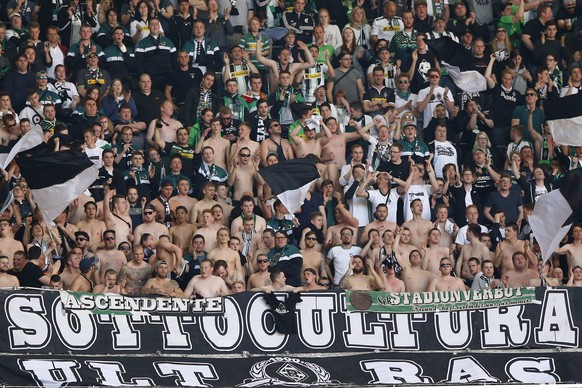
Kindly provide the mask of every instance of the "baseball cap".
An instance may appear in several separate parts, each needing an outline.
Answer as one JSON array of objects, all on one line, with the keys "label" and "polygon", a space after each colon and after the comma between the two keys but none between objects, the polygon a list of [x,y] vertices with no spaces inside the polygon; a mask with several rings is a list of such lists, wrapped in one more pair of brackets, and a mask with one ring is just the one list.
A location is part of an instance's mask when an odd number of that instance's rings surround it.
[{"label": "baseball cap", "polygon": [[146,204],[144,208],[144,210],[149,210],[156,211],[156,210],[155,206],[150,203],[151,204]]},{"label": "baseball cap", "polygon": [[95,257],[85,257],[80,261],[79,268],[82,273],[87,273],[90,269],[95,263]]},{"label": "baseball cap", "polygon": [[89,234],[86,232],[82,231],[78,231],[74,233],[74,234],[76,238],[83,237],[88,241],[90,240]]}]

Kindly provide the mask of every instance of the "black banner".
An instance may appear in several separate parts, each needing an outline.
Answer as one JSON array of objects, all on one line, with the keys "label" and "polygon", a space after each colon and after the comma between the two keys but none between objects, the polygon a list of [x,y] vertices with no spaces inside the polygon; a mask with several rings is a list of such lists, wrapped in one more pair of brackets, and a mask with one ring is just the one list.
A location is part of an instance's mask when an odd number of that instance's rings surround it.
[{"label": "black banner", "polygon": [[32,385],[52,387],[100,385],[109,386],[136,386],[245,387],[286,386],[299,387],[321,385],[415,384],[448,383],[455,384],[476,383],[485,384],[506,383],[545,384],[582,381],[582,374],[579,367],[581,359],[580,353],[532,352],[520,352],[463,354],[426,352],[404,353],[384,352],[353,355],[331,354],[321,357],[269,356],[241,358],[175,357],[149,356],[144,357],[64,356],[57,357],[29,356],[1,356],[0,377],[5,385]]},{"label": "black banner", "polygon": [[[20,354],[25,352],[56,355],[72,353],[89,354],[146,354],[159,352],[177,354],[225,354],[245,352],[256,354],[286,352],[295,353],[329,352],[442,350],[532,348],[578,348],[580,341],[579,327],[582,322],[582,310],[574,308],[576,300],[582,300],[582,290],[575,288],[547,289],[538,287],[534,304],[475,310],[402,314],[347,312],[344,292],[319,292],[303,293],[295,315],[299,334],[289,335],[277,333],[272,314],[261,293],[246,293],[224,298],[221,306],[206,305],[205,309],[224,308],[224,314],[210,313],[205,314],[193,313],[199,306],[183,300],[157,299],[153,303],[133,303],[133,310],[127,311],[128,306],[111,297],[106,301],[95,299],[100,306],[106,305],[109,309],[96,311],[92,303],[84,303],[76,310],[69,305],[65,308],[58,293],[50,291],[0,292],[0,304],[6,313],[0,316],[0,352]],[[277,296],[284,300],[288,295],[283,293]]]}]

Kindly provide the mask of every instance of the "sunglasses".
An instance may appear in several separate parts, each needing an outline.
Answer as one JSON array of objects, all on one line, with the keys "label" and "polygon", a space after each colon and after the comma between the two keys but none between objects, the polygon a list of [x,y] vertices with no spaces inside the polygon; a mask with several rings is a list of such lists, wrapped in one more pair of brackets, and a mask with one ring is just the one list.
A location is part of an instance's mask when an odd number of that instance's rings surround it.
[{"label": "sunglasses", "polygon": [[281,125],[277,123],[273,124],[272,123],[271,127],[280,127]]},{"label": "sunglasses", "polygon": [[533,93],[526,93],[526,96],[537,96],[537,94]]},{"label": "sunglasses", "polygon": [[451,264],[441,264],[440,267],[443,268],[451,267]]},{"label": "sunglasses", "polygon": [[507,30],[499,29],[495,32],[500,33],[505,33],[506,31]]},{"label": "sunglasses", "polygon": [[143,214],[148,215],[150,215],[154,213],[153,211],[146,211],[148,212],[143,212]]},{"label": "sunglasses", "polygon": [[267,263],[268,261],[268,259],[259,259],[258,258],[257,263]]},{"label": "sunglasses", "polygon": [[248,154],[240,154],[240,157],[249,157],[252,155]]},{"label": "sunglasses", "polygon": [[115,237],[104,237],[104,240],[109,241],[115,240]]},{"label": "sunglasses", "polygon": [[398,80],[399,84],[407,84],[410,82],[407,80],[399,80],[399,82]]},{"label": "sunglasses", "polygon": [[316,241],[316,238],[314,237],[306,237],[305,240],[308,241]]},{"label": "sunglasses", "polygon": [[330,285],[330,283],[328,282],[320,282],[319,285],[325,287],[329,287]]},{"label": "sunglasses", "polygon": [[430,75],[430,78],[440,78],[440,75]]},{"label": "sunglasses", "polygon": [[130,247],[128,246],[124,246],[119,248],[121,250],[130,250]]}]

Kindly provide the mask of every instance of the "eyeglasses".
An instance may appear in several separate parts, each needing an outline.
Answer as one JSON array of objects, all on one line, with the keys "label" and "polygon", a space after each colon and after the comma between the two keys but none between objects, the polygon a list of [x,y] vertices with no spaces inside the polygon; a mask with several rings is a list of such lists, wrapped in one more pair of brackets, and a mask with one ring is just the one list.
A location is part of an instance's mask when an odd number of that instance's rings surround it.
[{"label": "eyeglasses", "polygon": [[122,250],[130,250],[130,247],[128,246],[123,246],[118,249]]},{"label": "eyeglasses", "polygon": [[343,236],[347,236],[352,237],[353,234],[349,233],[341,233],[340,236],[345,237]]},{"label": "eyeglasses", "polygon": [[526,93],[526,96],[537,96],[537,94],[535,93]]},{"label": "eyeglasses", "polygon": [[308,241],[315,241],[318,240],[314,237],[306,237],[305,240]]},{"label": "eyeglasses", "polygon": [[148,215],[150,215],[154,213],[153,211],[146,211],[148,212],[143,212],[143,214]]},{"label": "eyeglasses", "polygon": [[258,258],[257,263],[267,263],[270,261],[267,259],[259,259]]},{"label": "eyeglasses", "polygon": [[399,80],[398,83],[401,84],[407,84],[410,82],[407,80]]},{"label": "eyeglasses", "polygon": [[252,155],[248,154],[239,154],[241,158],[242,157],[249,157]]},{"label": "eyeglasses", "polygon": [[37,79],[48,79],[48,77],[46,76],[41,76],[37,77]]},{"label": "eyeglasses", "polygon": [[441,264],[440,267],[443,268],[451,267],[451,264]]},{"label": "eyeglasses", "polygon": [[115,237],[104,237],[104,240],[109,241],[115,240]]}]

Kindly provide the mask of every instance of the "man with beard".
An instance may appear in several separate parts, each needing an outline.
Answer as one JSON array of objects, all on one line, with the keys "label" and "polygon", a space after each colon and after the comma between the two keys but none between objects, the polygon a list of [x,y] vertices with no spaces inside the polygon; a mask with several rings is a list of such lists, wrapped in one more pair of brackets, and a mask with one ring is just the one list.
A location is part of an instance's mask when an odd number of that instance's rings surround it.
[{"label": "man with beard", "polygon": [[339,285],[344,276],[352,269],[352,260],[353,256],[359,255],[361,251],[361,248],[352,244],[354,233],[351,227],[343,227],[340,232],[341,243],[330,249],[327,256],[327,264],[330,265],[333,261],[334,269],[334,284]]},{"label": "man with beard", "polygon": [[142,294],[156,294],[168,297],[174,297],[183,298],[184,294],[175,280],[168,278],[168,265],[165,260],[161,260],[156,263],[155,277],[149,279],[143,287],[141,291]]},{"label": "man with beard", "polygon": [[105,271],[104,280],[104,284],[99,285],[94,288],[93,293],[106,293],[121,294],[123,295],[127,293],[123,285],[123,283],[117,284],[117,272],[111,268]]},{"label": "man with beard", "polygon": [[10,259],[6,256],[0,256],[0,288],[11,288],[20,287],[19,281],[17,277],[8,273],[10,264]]},{"label": "man with beard", "polygon": [[342,277],[339,283],[341,288],[351,290],[367,290],[371,291],[376,290],[380,290],[384,288],[384,283],[381,277],[376,273],[370,260],[365,260],[368,274],[365,273],[364,260],[360,255],[353,255],[350,261],[349,269]]},{"label": "man with beard", "polygon": [[369,239],[368,234],[371,229],[377,229],[381,233],[386,230],[390,230],[395,231],[397,227],[397,224],[387,220],[388,216],[388,207],[385,203],[381,203],[377,205],[376,210],[374,214],[376,220],[368,224],[364,229],[361,234],[360,240],[361,244],[366,244]]}]

